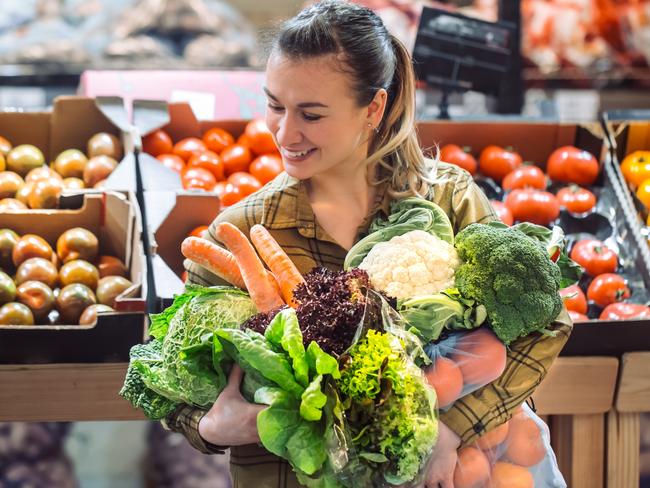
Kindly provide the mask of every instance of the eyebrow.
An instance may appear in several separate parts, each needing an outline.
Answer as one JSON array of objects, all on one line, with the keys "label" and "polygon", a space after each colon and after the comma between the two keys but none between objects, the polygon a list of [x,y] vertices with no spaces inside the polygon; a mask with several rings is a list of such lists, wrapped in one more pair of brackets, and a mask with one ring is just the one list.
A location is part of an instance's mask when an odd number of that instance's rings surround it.
[{"label": "eyebrow", "polygon": [[[299,104],[298,103],[297,107],[302,108],[312,108],[317,107],[324,108],[328,108],[328,106],[322,103],[318,102],[304,102]],[[279,101],[266,87],[262,87],[267,96],[271,99],[276,102],[280,102]]]}]

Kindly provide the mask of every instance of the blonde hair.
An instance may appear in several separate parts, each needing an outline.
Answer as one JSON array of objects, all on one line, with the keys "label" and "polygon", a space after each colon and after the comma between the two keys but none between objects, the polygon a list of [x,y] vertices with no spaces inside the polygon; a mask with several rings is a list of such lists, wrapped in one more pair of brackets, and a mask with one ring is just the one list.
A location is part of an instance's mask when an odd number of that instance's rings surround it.
[{"label": "blonde hair", "polygon": [[[425,196],[430,185],[434,184],[438,160],[438,150],[433,159],[425,157],[418,140],[415,121],[415,77],[411,58],[405,46],[394,36],[390,35],[396,59],[395,74],[391,88],[395,90],[391,104],[387,107],[382,122],[372,140],[366,163],[370,169],[379,167],[378,177],[373,183],[378,184],[388,183],[389,194],[396,198],[411,196]],[[375,173],[371,169],[370,174]]]}]

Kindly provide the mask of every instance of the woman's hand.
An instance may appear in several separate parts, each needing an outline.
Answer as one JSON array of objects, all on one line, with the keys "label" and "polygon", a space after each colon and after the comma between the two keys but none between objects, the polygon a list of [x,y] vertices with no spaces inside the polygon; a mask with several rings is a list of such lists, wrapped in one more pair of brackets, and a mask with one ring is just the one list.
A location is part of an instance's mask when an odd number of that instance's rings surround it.
[{"label": "woman's hand", "polygon": [[205,441],[220,446],[234,446],[257,443],[260,441],[256,422],[258,413],[267,407],[251,403],[245,400],[240,392],[240,386],[243,375],[243,371],[238,365],[234,365],[229,376],[228,384],[218,397],[215,403],[199,422],[199,433]]},{"label": "woman's hand", "polygon": [[438,440],[432,454],[431,459],[427,467],[427,473],[425,477],[425,488],[454,488],[453,478],[457,459],[457,450],[460,445],[460,440],[459,436],[446,426],[443,422],[439,422],[439,435]]}]

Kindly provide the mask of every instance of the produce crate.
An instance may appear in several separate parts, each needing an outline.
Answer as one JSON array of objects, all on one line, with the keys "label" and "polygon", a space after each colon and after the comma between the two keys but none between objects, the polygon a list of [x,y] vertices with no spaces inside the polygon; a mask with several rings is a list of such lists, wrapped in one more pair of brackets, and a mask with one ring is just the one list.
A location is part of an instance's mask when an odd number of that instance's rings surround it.
[{"label": "produce crate", "polygon": [[[620,182],[614,173],[609,162],[609,151],[603,129],[599,124],[584,125],[521,121],[475,122],[471,121],[420,122],[418,131],[422,146],[427,147],[451,143],[471,147],[473,154],[478,155],[487,145],[512,146],[521,154],[524,160],[533,162],[544,169],[548,157],[557,148],[567,145],[573,145],[590,152],[601,161],[601,170],[599,178],[591,188],[598,198],[599,202],[594,212],[579,216],[562,211],[556,223],[565,230],[570,245],[582,238],[593,237],[603,241],[620,255],[618,273],[625,277],[632,292],[631,302],[646,303],[649,299],[650,273],[647,262],[636,244],[635,232],[639,229],[633,223],[623,198]],[[585,323],[576,323],[569,341],[561,354],[570,356],[607,355],[619,356],[625,352],[648,350],[650,337],[647,320],[606,321],[592,320]],[[479,184],[490,198],[500,200],[503,196],[502,190],[492,180],[476,178]],[[591,304],[588,316],[595,318],[599,315],[599,311]],[[585,275],[580,283],[584,291],[588,285],[590,278]]]},{"label": "produce crate", "polygon": [[153,275],[155,284],[157,307],[163,309],[172,304],[174,295],[182,292],[184,287],[182,276],[184,270],[183,265],[183,257],[180,251],[182,241],[195,228],[204,225],[209,225],[218,215],[220,208],[220,203],[217,196],[209,193],[187,192],[145,192],[145,203],[149,220]]},{"label": "produce crate", "polygon": [[54,161],[59,153],[67,149],[77,149],[86,153],[88,139],[98,132],[105,132],[115,135],[121,140],[124,152],[119,165],[106,181],[106,188],[121,190],[131,189],[127,184],[130,178],[124,179],[124,168],[133,165],[134,157],[132,150],[133,144],[130,135],[123,132],[101,112],[92,98],[69,96],[55,98],[52,111],[34,112],[10,111],[0,112],[0,135],[6,138],[15,146],[22,144],[30,144],[39,148],[44,154],[46,161]]},{"label": "produce crate", "polygon": [[88,326],[66,325],[0,326],[0,364],[75,363],[128,362],[130,346],[142,342],[144,335],[145,319],[144,312],[146,291],[142,285],[146,274],[144,252],[141,242],[141,227],[138,207],[132,194],[128,196],[118,193],[87,193],[62,198],[61,203],[66,209],[5,212],[0,213],[0,228],[9,228],[20,234],[37,233],[56,249],[56,239],[65,231],[75,227],[87,228],[99,238],[99,253],[117,256],[127,265],[132,286],[116,298],[115,312],[99,314],[96,324]]}]

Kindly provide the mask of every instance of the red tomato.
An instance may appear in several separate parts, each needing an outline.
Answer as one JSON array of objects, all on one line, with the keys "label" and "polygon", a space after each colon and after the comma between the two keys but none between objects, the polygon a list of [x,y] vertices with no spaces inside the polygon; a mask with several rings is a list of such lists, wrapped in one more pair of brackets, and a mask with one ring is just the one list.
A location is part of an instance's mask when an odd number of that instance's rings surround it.
[{"label": "red tomato", "polygon": [[518,153],[496,146],[488,146],[481,152],[479,160],[479,171],[486,176],[490,177],[499,182],[509,173],[518,167],[522,165],[522,158]]},{"label": "red tomato", "polygon": [[147,153],[155,157],[164,154],[172,153],[173,143],[171,138],[165,131],[158,129],[149,134],[144,137],[142,142],[143,146],[143,152]]},{"label": "red tomato", "polygon": [[251,151],[245,146],[236,144],[227,148],[220,154],[223,162],[226,176],[228,176],[236,172],[244,171],[248,171],[252,158]]},{"label": "red tomato", "polygon": [[202,140],[207,148],[215,153],[219,154],[226,148],[234,144],[235,142],[233,136],[227,131],[221,128],[216,127],[210,129],[204,133]]},{"label": "red tomato", "polygon": [[250,174],[246,172],[236,172],[228,177],[227,182],[235,186],[239,189],[243,196],[247,196],[253,193],[261,188],[262,184],[255,177]]},{"label": "red tomato", "polygon": [[558,181],[575,183],[579,185],[586,186],[593,184],[596,180],[600,171],[600,167],[598,162],[594,156],[588,152],[572,146],[565,146],[557,149],[551,154],[547,162],[547,173],[552,180]]},{"label": "red tomato", "polygon": [[244,196],[239,188],[231,183],[227,183],[224,188],[221,196],[220,197],[222,206],[226,207],[234,204],[243,199],[245,195]]},{"label": "red tomato", "polygon": [[250,149],[255,153],[259,155],[277,152],[278,149],[273,138],[272,134],[268,128],[264,120],[260,119],[256,119],[249,122],[246,127],[244,133],[248,141]]},{"label": "red tomato", "polygon": [[570,257],[584,268],[592,276],[597,276],[604,273],[615,273],[618,262],[618,257],[616,253],[605,245],[601,241],[594,239],[583,239],[576,243],[571,251]]},{"label": "red tomato", "polygon": [[575,323],[579,323],[591,321],[587,315],[573,311],[574,310],[569,310],[568,312],[570,317],[574,324]]},{"label": "red tomato", "polygon": [[615,321],[637,319],[650,319],[650,307],[644,305],[628,303],[612,303],[603,310],[599,318],[601,320],[606,320]]},{"label": "red tomato", "polygon": [[272,180],[284,170],[281,157],[274,155],[268,154],[259,156],[252,162],[249,168],[249,173],[259,180],[263,185]]},{"label": "red tomato", "polygon": [[178,156],[174,154],[161,154],[156,157],[164,166],[180,174],[185,167],[185,162]]},{"label": "red tomato", "polygon": [[586,315],[588,307],[586,297],[584,293],[578,285],[572,285],[559,291],[567,310],[574,311]]},{"label": "red tomato", "polygon": [[194,137],[188,137],[176,143],[173,148],[173,153],[177,155],[187,162],[193,154],[202,152],[206,150],[206,147],[202,140]]},{"label": "red tomato", "polygon": [[503,202],[495,200],[491,200],[490,202],[500,220],[504,223],[509,226],[513,225],[514,221],[513,216],[511,212],[508,208]]},{"label": "red tomato", "polygon": [[510,190],[528,188],[532,188],[542,190],[546,188],[547,184],[546,177],[543,171],[538,166],[526,165],[518,168],[507,174],[503,179],[502,186],[504,190]]},{"label": "red tomato", "polygon": [[227,183],[226,181],[218,181],[215,185],[212,190],[219,198],[221,198],[225,190]]},{"label": "red tomato", "polygon": [[570,212],[579,214],[588,212],[592,210],[596,204],[596,197],[591,191],[576,185],[571,185],[571,186],[560,189],[557,194],[558,201],[560,202],[560,206],[565,208]]},{"label": "red tomato", "polygon": [[544,191],[529,189],[518,189],[510,192],[506,198],[505,204],[511,212],[515,221],[525,221],[540,225],[548,225],[558,217],[560,212],[559,204],[555,196],[550,193]]},{"label": "red tomato", "polygon": [[606,273],[598,276],[592,281],[588,288],[587,293],[587,298],[601,307],[605,307],[609,304],[622,301],[630,297],[631,292],[627,286],[624,278],[617,274],[611,273]]},{"label": "red tomato", "polygon": [[208,226],[207,225],[203,225],[195,228],[188,234],[188,238],[190,236],[199,237],[203,237],[203,234],[208,230]]},{"label": "red tomato", "polygon": [[190,158],[187,164],[188,168],[193,167],[199,167],[210,171],[214,176],[217,181],[224,180],[224,167],[223,163],[218,155],[211,151],[207,150],[200,153],[196,153],[192,156]]},{"label": "red tomato", "polygon": [[236,144],[251,148],[250,147],[250,143],[248,138],[245,133],[243,133],[237,138],[236,143]]},{"label": "red tomato", "polygon": [[447,144],[440,149],[440,157],[442,161],[461,167],[473,175],[476,173],[478,165],[476,160],[469,151],[469,148],[461,148],[460,146],[453,144]]},{"label": "red tomato", "polygon": [[182,185],[184,189],[201,189],[207,191],[211,191],[216,184],[216,180],[213,174],[204,168],[194,167],[192,168],[186,168],[181,174]]}]

